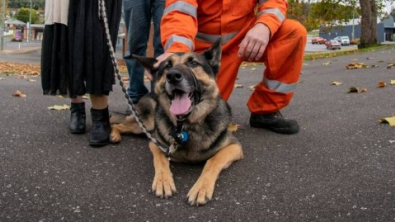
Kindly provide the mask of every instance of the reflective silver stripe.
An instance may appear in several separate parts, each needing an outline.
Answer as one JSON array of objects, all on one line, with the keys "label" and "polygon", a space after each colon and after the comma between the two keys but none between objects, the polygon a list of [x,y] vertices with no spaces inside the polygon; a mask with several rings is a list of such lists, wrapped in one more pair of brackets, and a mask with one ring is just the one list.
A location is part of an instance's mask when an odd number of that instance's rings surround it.
[{"label": "reflective silver stripe", "polygon": [[191,16],[195,18],[196,20],[197,16],[197,8],[194,6],[188,3],[182,1],[178,1],[168,6],[164,11],[163,15],[165,15],[173,11],[177,11],[182,12]]},{"label": "reflective silver stripe", "polygon": [[296,88],[296,83],[291,84],[283,83],[279,81],[275,80],[270,80],[266,78],[264,78],[263,81],[268,88],[274,91],[282,93],[289,93],[293,92]]},{"label": "reflective silver stripe", "polygon": [[273,14],[277,16],[281,23],[285,20],[285,16],[283,15],[279,9],[275,8],[269,8],[271,9],[266,9],[259,12],[258,17],[259,17],[265,14]]},{"label": "reflective silver stripe", "polygon": [[259,0],[259,5],[264,3],[268,1],[269,0]]},{"label": "reflective silver stripe", "polygon": [[219,35],[205,34],[207,33],[198,32],[196,36],[196,39],[200,41],[214,43],[218,38],[222,37],[221,42],[221,44],[225,44],[231,40],[234,37],[239,33],[237,32],[235,32],[224,35],[223,36]]},{"label": "reflective silver stripe", "polygon": [[182,43],[188,46],[191,52],[192,51],[194,50],[194,46],[193,41],[185,37],[173,34],[168,40],[166,44],[164,49],[167,50],[173,43],[178,42]]}]

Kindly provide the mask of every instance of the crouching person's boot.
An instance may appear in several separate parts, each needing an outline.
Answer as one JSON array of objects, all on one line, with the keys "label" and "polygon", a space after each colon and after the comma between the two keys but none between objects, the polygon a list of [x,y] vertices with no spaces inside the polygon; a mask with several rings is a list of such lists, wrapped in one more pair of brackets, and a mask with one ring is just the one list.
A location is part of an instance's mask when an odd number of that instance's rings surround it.
[{"label": "crouching person's boot", "polygon": [[105,146],[105,145],[109,144],[109,136],[111,131],[111,127],[109,119],[109,112],[108,107],[100,110],[91,108],[92,124],[92,128],[89,142],[90,146],[97,147]]},{"label": "crouching person's boot", "polygon": [[70,112],[71,110],[71,115],[69,125],[69,129],[71,133],[76,134],[80,134],[85,133],[86,129],[86,122],[85,103],[83,102],[81,103],[71,103]]},{"label": "crouching person's boot", "polygon": [[279,110],[278,112],[269,114],[256,114],[252,113],[250,119],[250,126],[256,128],[262,128],[270,130],[277,133],[284,134],[294,134],[299,132],[299,126],[296,120],[285,119]]}]

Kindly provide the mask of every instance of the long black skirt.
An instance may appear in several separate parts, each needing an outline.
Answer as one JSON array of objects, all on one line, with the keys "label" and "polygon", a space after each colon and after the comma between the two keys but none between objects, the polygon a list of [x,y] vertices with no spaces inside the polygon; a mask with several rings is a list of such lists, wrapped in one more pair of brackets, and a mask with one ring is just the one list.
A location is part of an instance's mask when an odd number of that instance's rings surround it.
[{"label": "long black skirt", "polygon": [[[45,26],[42,53],[42,86],[44,94],[68,94],[72,98],[86,94],[103,95],[108,95],[112,88],[112,86],[115,82],[114,71],[106,42],[106,37],[103,22],[99,16],[99,9],[98,0],[70,0],[68,22],[67,26],[57,23]],[[114,47],[117,39],[121,15],[122,0],[106,0],[106,9],[110,30],[111,39]]]}]

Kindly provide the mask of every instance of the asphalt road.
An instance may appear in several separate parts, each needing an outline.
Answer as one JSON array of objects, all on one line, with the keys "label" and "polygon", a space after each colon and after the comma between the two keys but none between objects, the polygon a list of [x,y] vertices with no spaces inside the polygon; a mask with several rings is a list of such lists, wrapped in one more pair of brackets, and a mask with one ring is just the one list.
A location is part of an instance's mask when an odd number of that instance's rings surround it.
[{"label": "asphalt road", "polygon": [[[245,87],[235,89],[229,102],[233,109],[234,122],[241,125],[241,129],[235,133],[243,145],[245,158],[223,172],[217,182],[213,200],[203,207],[190,207],[186,201],[186,195],[200,174],[203,165],[171,164],[178,192],[175,196],[168,199],[159,199],[150,191],[153,174],[152,157],[147,147],[147,139],[136,136],[126,136],[121,144],[107,146],[101,149],[93,149],[88,146],[88,135],[72,135],[66,130],[70,112],[47,110],[49,106],[70,103],[67,99],[42,95],[39,76],[34,83],[14,76],[0,75],[0,138],[0,221],[205,221],[365,221],[393,221],[395,217],[395,128],[377,121],[381,118],[395,115],[395,86],[389,84],[384,88],[377,87],[379,81],[395,80],[394,69],[386,69],[387,64],[395,60],[395,48],[374,52],[306,62],[293,102],[283,112],[284,116],[298,120],[302,130],[297,135],[280,135],[264,130],[250,128],[248,124],[249,115],[246,105],[250,92],[249,87],[261,80],[262,66],[250,66],[240,70],[238,83]],[[115,86],[110,99],[110,110],[123,111],[126,105],[119,86]],[[380,65],[376,68],[346,70],[345,65],[354,62],[362,62],[369,65]],[[351,86],[369,89],[363,93],[346,93]],[[17,89],[27,94],[27,98],[16,98],[11,96]],[[340,81],[344,84],[339,86],[330,85],[334,81]],[[88,120],[88,130],[92,126]]]}]

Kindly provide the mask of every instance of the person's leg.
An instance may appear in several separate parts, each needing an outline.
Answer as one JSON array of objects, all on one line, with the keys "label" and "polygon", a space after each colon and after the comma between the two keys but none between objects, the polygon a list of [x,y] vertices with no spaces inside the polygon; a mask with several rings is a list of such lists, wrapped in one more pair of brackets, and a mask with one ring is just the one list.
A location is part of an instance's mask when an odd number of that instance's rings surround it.
[{"label": "person's leg", "polygon": [[248,102],[248,107],[252,114],[250,121],[251,127],[266,128],[279,133],[290,134],[298,132],[299,128],[296,121],[284,119],[279,111],[281,109],[288,105],[292,98],[300,75],[303,63],[303,56],[307,37],[306,30],[300,23],[292,20],[285,20],[280,28],[271,39],[265,51],[263,61],[266,67],[263,79],[256,87]]},{"label": "person's leg", "polygon": [[144,68],[134,59],[130,56],[133,54],[141,56],[146,56],[147,43],[149,35],[149,31],[151,18],[151,14],[150,1],[144,0],[124,0],[124,15],[125,23],[127,31],[127,48],[124,57],[128,70],[129,76],[129,86],[127,90],[128,95],[129,95],[134,103],[137,103],[141,97],[148,93],[148,89],[144,86]]},{"label": "person's leg", "polygon": [[234,88],[234,86],[242,59],[238,57],[236,53],[232,54],[228,54],[223,52],[222,54],[220,70],[218,75],[217,76],[217,83],[220,93],[222,99],[226,101],[228,100]]},{"label": "person's leg", "polygon": [[70,118],[69,127],[70,132],[74,134],[80,134],[85,133],[86,129],[86,119],[85,104],[81,96],[77,96],[76,98],[71,98],[71,103],[70,110],[71,114]]},{"label": "person's leg", "polygon": [[[152,7],[152,18],[154,33],[153,38],[154,54],[154,58],[155,58],[164,53],[164,50],[162,45],[160,35],[161,37],[160,30],[160,25],[161,19],[163,15],[165,4],[165,0],[154,0]],[[151,90],[155,89],[154,88],[154,83],[155,82],[151,81]]]},{"label": "person's leg", "polygon": [[111,130],[111,126],[109,120],[108,99],[108,95],[92,95],[91,93],[90,97],[92,105],[91,111],[92,121],[92,128],[90,137],[89,142],[91,146],[96,147],[100,147],[106,145],[110,142],[109,137]]}]

